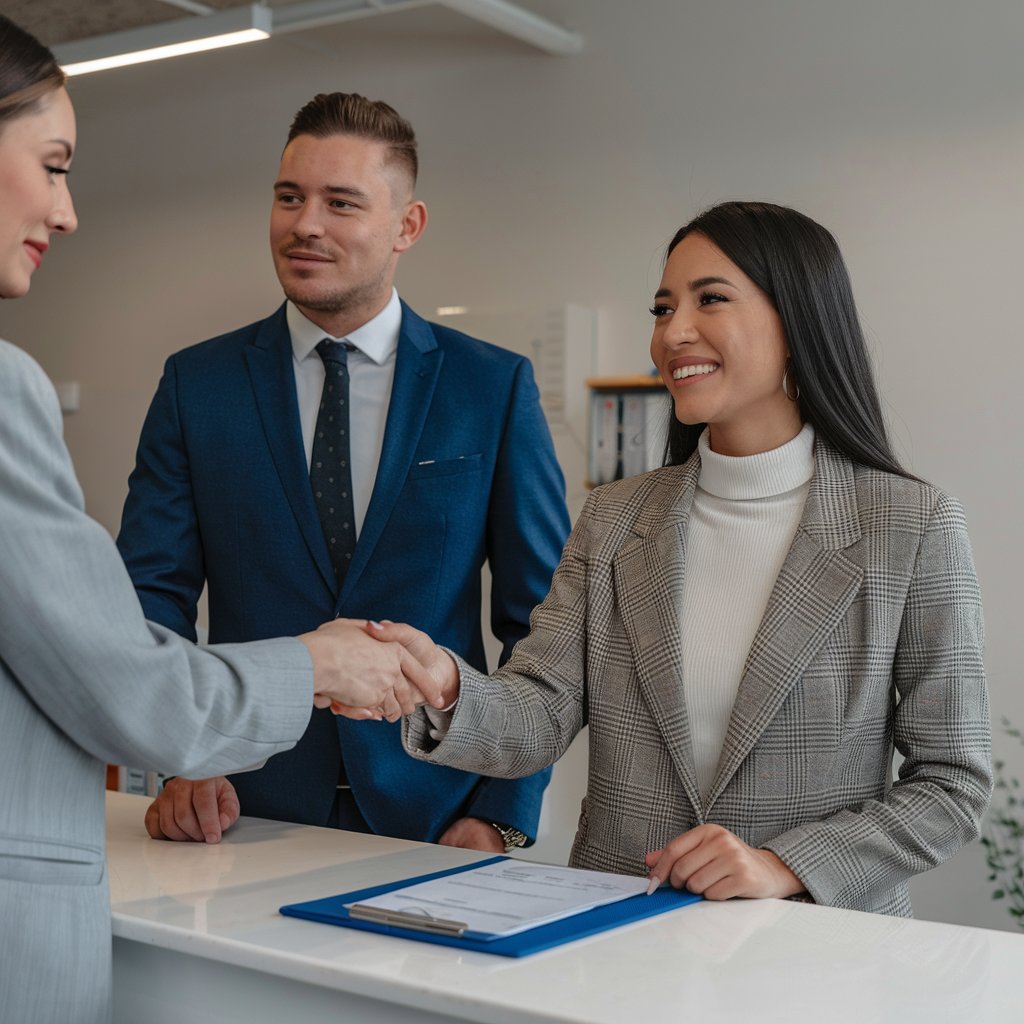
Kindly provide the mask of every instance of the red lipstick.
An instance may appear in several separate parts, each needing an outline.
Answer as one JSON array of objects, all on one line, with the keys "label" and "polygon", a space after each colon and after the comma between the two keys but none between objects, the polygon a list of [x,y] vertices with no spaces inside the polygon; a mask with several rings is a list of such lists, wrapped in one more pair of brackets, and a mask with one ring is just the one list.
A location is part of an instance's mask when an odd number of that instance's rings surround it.
[{"label": "red lipstick", "polygon": [[32,240],[30,239],[25,241],[24,245],[30,257],[37,268],[41,265],[42,259],[49,246],[47,242]]}]

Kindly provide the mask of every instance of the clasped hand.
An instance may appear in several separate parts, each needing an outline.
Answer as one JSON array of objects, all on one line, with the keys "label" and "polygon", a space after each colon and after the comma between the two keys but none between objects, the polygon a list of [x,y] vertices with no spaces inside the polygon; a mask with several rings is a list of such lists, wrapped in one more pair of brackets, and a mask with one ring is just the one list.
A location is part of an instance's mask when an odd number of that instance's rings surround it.
[{"label": "clasped hand", "polygon": [[425,703],[441,709],[451,703],[457,690],[457,671],[453,661],[423,633],[408,626],[392,623],[378,624],[362,620],[336,619],[299,638],[309,650],[314,666],[314,705],[354,719],[396,721]]}]

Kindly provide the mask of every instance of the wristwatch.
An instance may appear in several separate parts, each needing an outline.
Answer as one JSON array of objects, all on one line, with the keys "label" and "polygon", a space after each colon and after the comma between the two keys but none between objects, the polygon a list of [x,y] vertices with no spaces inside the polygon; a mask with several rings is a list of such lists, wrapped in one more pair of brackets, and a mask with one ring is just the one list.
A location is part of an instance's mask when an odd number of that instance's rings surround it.
[{"label": "wristwatch", "polygon": [[491,826],[502,836],[505,847],[505,852],[507,853],[514,849],[524,847],[528,841],[528,836],[518,829],[495,822],[490,822]]}]

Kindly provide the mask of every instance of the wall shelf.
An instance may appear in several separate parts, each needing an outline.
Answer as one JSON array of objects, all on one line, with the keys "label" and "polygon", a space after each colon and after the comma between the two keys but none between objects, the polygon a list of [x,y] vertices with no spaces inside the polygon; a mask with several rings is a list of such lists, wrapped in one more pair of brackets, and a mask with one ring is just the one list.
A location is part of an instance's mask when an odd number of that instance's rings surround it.
[{"label": "wall shelf", "polygon": [[588,476],[585,486],[589,488],[661,467],[663,461],[671,405],[661,377],[645,374],[586,378],[585,383],[589,391]]}]

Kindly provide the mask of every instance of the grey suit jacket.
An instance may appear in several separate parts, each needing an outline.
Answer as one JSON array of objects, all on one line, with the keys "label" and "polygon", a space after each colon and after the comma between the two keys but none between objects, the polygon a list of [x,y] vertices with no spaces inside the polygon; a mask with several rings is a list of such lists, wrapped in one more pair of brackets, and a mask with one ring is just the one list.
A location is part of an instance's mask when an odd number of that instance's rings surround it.
[{"label": "grey suit jacket", "polygon": [[311,710],[312,671],[306,648],[293,638],[201,650],[166,629],[145,622],[131,581],[109,534],[84,513],[82,498],[62,436],[61,413],[52,387],[39,367],[20,350],[0,341],[0,1021],[38,1024],[104,1021],[109,1017],[111,933],[104,853],[104,762],[125,763],[204,777],[238,769],[291,747],[304,731]]},{"label": "grey suit jacket", "polygon": [[[699,823],[719,823],[753,845],[775,851],[820,904],[909,915],[908,878],[941,862],[976,835],[991,789],[990,726],[982,660],[983,627],[979,591],[961,507],[931,486],[855,465],[820,441],[815,446],[815,470],[800,524],[749,652],[712,789],[702,801],[696,783],[682,676],[679,621],[687,557],[687,525],[699,471],[699,458],[594,490],[566,547],[549,593],[508,663],[489,679],[461,663],[461,693],[447,736],[435,747],[421,713],[406,724],[406,745],[412,754],[490,774],[523,775],[557,759],[584,724],[589,724],[589,780],[570,863],[579,867],[645,874],[644,854]],[[904,757],[895,783],[891,772],[894,747]]]}]

